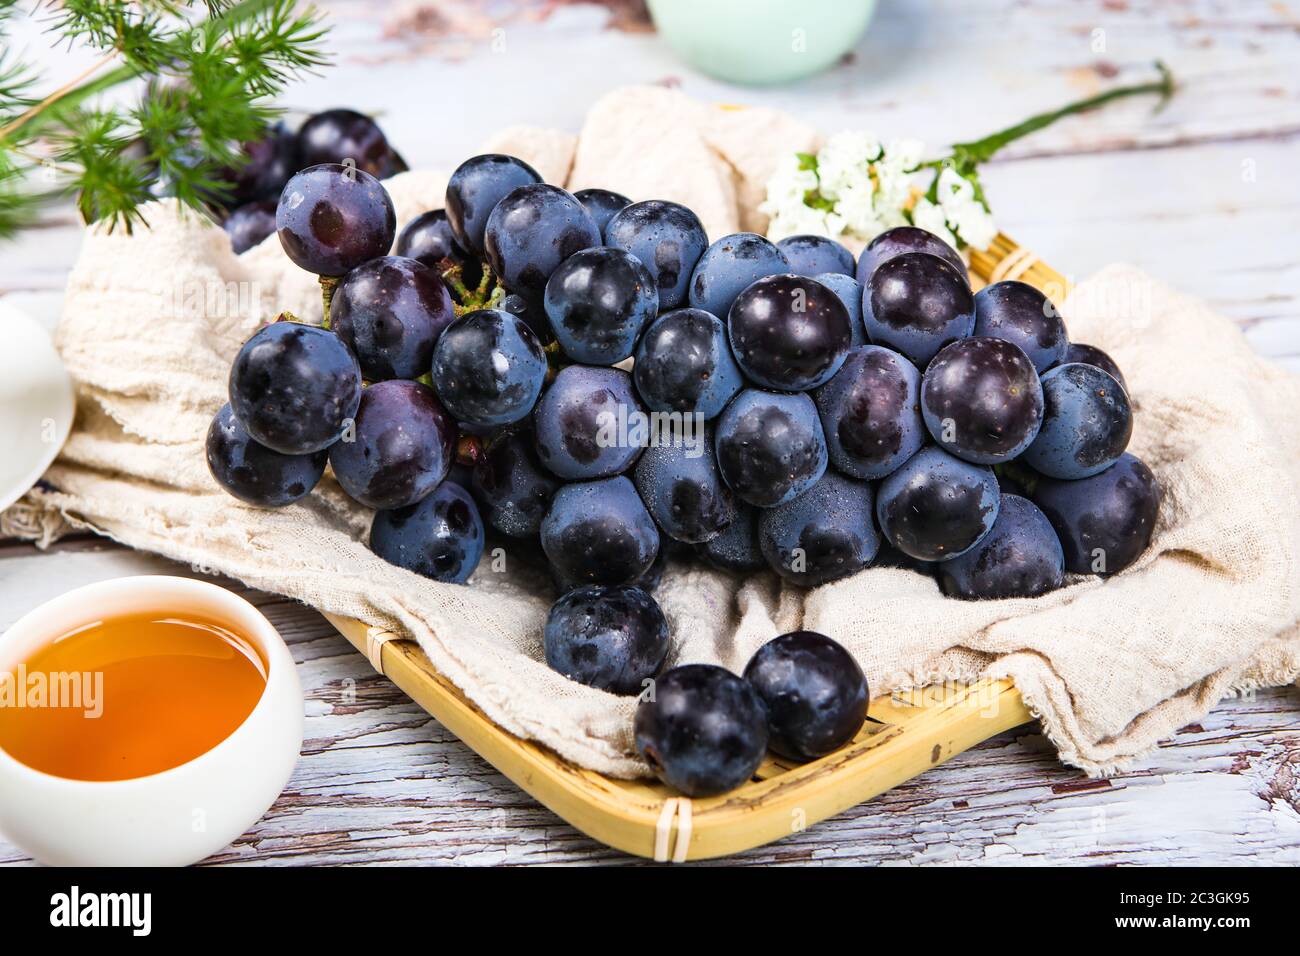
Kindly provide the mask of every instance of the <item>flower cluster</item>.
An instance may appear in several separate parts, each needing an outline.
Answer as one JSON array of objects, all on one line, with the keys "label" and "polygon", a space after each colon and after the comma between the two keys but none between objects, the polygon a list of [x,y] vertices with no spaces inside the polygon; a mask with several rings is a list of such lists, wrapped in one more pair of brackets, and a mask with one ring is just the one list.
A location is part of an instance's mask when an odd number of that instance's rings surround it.
[{"label": "flower cluster", "polygon": [[774,240],[797,234],[817,234],[834,238],[847,237],[866,243],[887,229],[911,223],[937,234],[956,248],[959,244],[985,249],[997,232],[978,186],[949,166],[942,166],[928,195],[915,198],[917,173],[933,164],[922,164],[923,145],[917,140],[895,140],[885,145],[864,132],[842,132],[832,136],[816,154],[802,153],[785,156],[767,185],[767,198],[759,209],[770,217],[768,236]]}]

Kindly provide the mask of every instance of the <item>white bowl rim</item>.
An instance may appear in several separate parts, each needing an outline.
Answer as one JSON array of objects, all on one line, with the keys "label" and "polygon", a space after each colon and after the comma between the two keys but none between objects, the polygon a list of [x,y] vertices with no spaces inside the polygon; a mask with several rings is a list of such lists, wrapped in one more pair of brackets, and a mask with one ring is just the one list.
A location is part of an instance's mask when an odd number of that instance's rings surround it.
[{"label": "white bowl rim", "polygon": [[38,614],[64,610],[67,606],[121,587],[157,583],[162,587],[180,590],[190,589],[225,596],[221,598],[247,609],[270,633],[256,637],[265,647],[258,647],[266,669],[266,681],[257,703],[234,730],[214,746],[187,761],[151,774],[114,780],[82,780],[41,771],[19,760],[0,747],[0,770],[40,784],[82,790],[88,793],[103,793],[105,789],[125,790],[143,785],[147,786],[189,774],[196,765],[219,760],[237,744],[233,742],[252,721],[273,706],[272,681],[282,672],[272,659],[275,644],[279,644],[292,665],[291,655],[275,627],[253,604],[234,592],[210,582],[174,575],[129,575],[87,584],[52,598],[27,612],[0,635],[0,647],[9,633]]},{"label": "white bowl rim", "polygon": [[39,482],[41,478],[60,453],[70,434],[76,414],[76,395],[73,381],[58,353],[45,330],[36,320],[20,309],[0,301],[0,317],[8,328],[17,323],[26,327],[25,334],[30,334],[38,350],[48,349],[48,357],[52,358],[61,378],[61,411],[68,413],[55,418],[58,429],[54,441],[50,442],[46,450],[33,464],[18,483],[9,488],[0,488],[0,512],[17,501]]}]

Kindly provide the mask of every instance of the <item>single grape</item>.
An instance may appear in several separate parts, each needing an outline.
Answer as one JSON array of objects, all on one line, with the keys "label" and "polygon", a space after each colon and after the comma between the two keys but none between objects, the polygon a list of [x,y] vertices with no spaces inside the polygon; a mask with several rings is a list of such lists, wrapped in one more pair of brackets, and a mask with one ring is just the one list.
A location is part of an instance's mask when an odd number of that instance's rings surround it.
[{"label": "single grape", "polygon": [[882,263],[905,253],[921,252],[940,257],[954,267],[969,286],[969,277],[967,267],[959,253],[936,235],[918,227],[910,226],[900,226],[885,231],[872,240],[859,256],[856,272],[856,280],[865,287],[876,270]]},{"label": "single grape", "polygon": [[486,522],[501,533],[514,538],[537,535],[551,499],[561,483],[540,464],[534,445],[532,428],[520,427],[493,435],[484,445],[483,453],[473,468],[472,488]]},{"label": "single grape", "polygon": [[735,300],[727,319],[730,340],[738,364],[751,379],[767,387],[791,391],[812,389],[828,381],[841,366],[853,339],[849,315],[837,296],[825,286],[810,278],[787,274],[766,277],[751,284]]},{"label": "single grape", "polygon": [[763,511],[759,518],[758,537],[761,549],[769,566],[788,582],[804,587],[815,587],[856,573],[869,565],[879,549],[880,539],[873,521],[874,494],[870,484],[828,472],[805,493],[789,502]]},{"label": "single grape", "polygon": [[880,529],[894,547],[911,557],[924,561],[948,560],[971,549],[984,537],[995,522],[999,508],[1000,491],[992,468],[963,461],[934,446],[923,449],[881,482],[877,490],[876,513]]},{"label": "single grape", "polygon": [[702,310],[686,308],[665,312],[646,329],[637,348],[633,374],[641,398],[653,411],[695,413],[707,420],[716,417],[744,385],[743,377],[731,351],[724,324],[718,317]]},{"label": "single grape", "polygon": [[463,423],[480,428],[504,425],[524,419],[534,409],[549,367],[541,344],[528,326],[515,315],[500,309],[484,309],[463,314],[443,331],[433,350],[431,379],[440,399],[456,419]]},{"label": "single grape", "polygon": [[887,260],[877,267],[863,289],[863,319],[868,337],[872,343],[888,347],[902,354],[923,368],[943,346],[971,334],[974,324],[974,301],[964,276],[944,259],[925,253],[903,253]]},{"label": "single grape", "polygon": [[277,229],[284,250],[293,262],[310,273],[332,277],[341,276],[363,263],[388,253],[395,235],[395,212],[390,197],[378,180],[365,172],[336,165],[317,165],[299,172],[290,179],[280,197],[276,212]]},{"label": "single grape", "polygon": [[1042,377],[1044,407],[1042,427],[1037,436],[1024,452],[1023,460],[1042,474],[1059,479],[1080,479],[1096,474],[1111,466],[1126,449],[1132,433],[1133,419],[1127,393],[1112,376],[1093,365],[1074,363],[1056,367]]},{"label": "single grape", "polygon": [[516,157],[500,154],[485,154],[468,158],[453,173],[449,180],[445,197],[445,208],[452,231],[460,247],[475,256],[481,256],[484,250],[484,234],[490,214],[499,201],[516,188],[523,185],[541,183],[543,178],[529,165]]},{"label": "single grape", "polygon": [[809,395],[768,392],[756,389],[746,389],[738,394],[723,412],[717,423],[715,449],[719,470],[727,484],[740,499],[758,507],[772,507],[792,500],[812,487],[824,475],[827,465],[826,442],[816,408]]},{"label": "single grape", "polygon": [[862,286],[850,276],[836,272],[816,274],[813,278],[832,291],[845,307],[849,316],[851,332],[851,347],[869,344],[862,319]]},{"label": "single grape", "polygon": [[973,335],[1006,339],[1022,349],[1030,358],[1039,374],[1064,360],[1069,344],[1065,325],[1054,304],[1036,288],[1020,281],[1002,281],[985,287],[974,296],[976,318]]},{"label": "single grape", "polygon": [[474,500],[461,486],[445,480],[428,495],[415,503],[401,508],[377,511],[370,530],[370,547],[374,553],[390,563],[437,581],[460,584],[465,582],[476,568],[483,553],[485,537],[483,525]]},{"label": "single grape", "polygon": [[666,310],[684,305],[692,272],[708,244],[706,233],[698,217],[686,207],[673,202],[650,200],[631,204],[618,212],[607,223],[604,231],[606,245],[624,249],[637,257],[655,277],[660,309]]},{"label": "single grape", "polygon": [[650,569],[658,552],[659,532],[631,482],[624,475],[602,480],[565,485],[555,493],[541,527],[540,538],[547,557],[562,578],[576,584],[633,584]]},{"label": "single grape", "polygon": [[517,294],[508,293],[500,301],[499,308],[516,316],[530,328],[545,348],[555,341],[554,333],[541,302],[529,300]]},{"label": "single grape", "polygon": [[630,357],[642,330],[658,313],[658,297],[653,277],[639,259],[624,250],[608,247],[597,247],[577,252],[562,262],[551,275],[545,286],[544,307],[550,325],[564,352],[576,362],[598,365],[611,365]]},{"label": "single grape", "polygon": [[481,267],[476,259],[459,246],[454,237],[445,210],[437,209],[422,213],[406,224],[398,235],[394,251],[396,255],[416,259],[432,269],[440,269],[445,259],[462,268],[466,284],[471,287],[477,284],[481,276]]},{"label": "single grape", "polygon": [[418,382],[391,380],[373,384],[364,389],[353,432],[330,448],[330,464],[339,483],[351,497],[369,508],[396,509],[415,503],[428,495],[446,476],[452,460],[457,434],[456,424],[438,402],[432,390]]},{"label": "single grape", "polygon": [[414,259],[398,256],[384,256],[359,265],[345,276],[333,294],[330,315],[331,327],[356,355],[364,377],[371,382],[391,379],[415,379],[428,371],[435,343],[455,317],[451,297],[437,271]]},{"label": "single grape", "polygon": [[572,365],[561,370],[537,404],[534,415],[538,453],[544,465],[555,474],[567,480],[586,480],[614,475],[623,472],[633,464],[648,439],[644,425],[645,415],[633,392],[631,375],[620,369]]},{"label": "single grape", "polygon": [[751,779],[765,755],[769,738],[765,707],[751,684],[721,667],[707,664],[689,664],[671,669],[655,680],[653,697],[644,697],[638,705],[634,722],[635,747],[662,781],[688,797],[706,797],[730,791]]},{"label": "single grape", "polygon": [[642,587],[589,585],[566,592],[551,608],[545,623],[543,645],[548,666],[571,680],[619,695],[639,694],[661,666],[669,648],[669,634],[667,622],[657,602]]},{"label": "single grape", "polygon": [[1078,480],[1039,479],[1032,498],[1055,529],[1064,551],[1066,569],[1074,573],[1108,575],[1118,573],[1132,564],[1149,546],[1161,503],[1162,489],[1154,474],[1141,460],[1125,452],[1114,465],[1095,475]]},{"label": "single grape", "polygon": [[785,238],[776,243],[790,264],[789,272],[812,278],[824,273],[833,273],[854,276],[854,258],[851,252],[841,244],[829,238],[818,235],[796,235]]},{"label": "single grape", "polygon": [[688,300],[691,307],[701,309],[718,316],[726,316],[735,300],[745,288],[760,278],[791,272],[790,265],[785,256],[773,243],[753,233],[739,233],[724,237],[711,244],[700,257],[693,271],[688,289]]},{"label": "single grape", "polygon": [[386,178],[405,166],[395,155],[380,127],[369,117],[349,109],[332,109],[311,115],[299,129],[298,138],[301,145],[303,166],[323,164],[344,164],[349,162],[357,168],[379,179]]},{"label": "single grape", "polygon": [[878,479],[888,475],[919,450],[925,442],[926,433],[920,409],[921,376],[914,365],[898,353],[879,346],[867,345],[852,349],[839,372],[813,394],[824,430],[830,461],[841,471],[850,476],[862,479]]},{"label": "single grape", "polygon": [[274,200],[295,171],[309,164],[301,161],[297,137],[281,122],[268,127],[261,138],[241,144],[245,162],[241,165],[219,171],[219,178],[229,186],[230,191],[223,199],[223,205],[235,207],[262,200]]},{"label": "single grape", "polygon": [[1063,586],[1064,557],[1060,541],[1048,520],[1034,504],[1019,495],[1002,493],[997,518],[990,532],[965,554],[939,564],[940,583],[945,595],[966,599],[998,599],[1038,596]]},{"label": "single grape", "polygon": [[664,533],[676,540],[689,543],[698,543],[716,536],[729,525],[736,511],[732,496],[719,475],[712,448],[711,430],[699,429],[691,434],[693,441],[687,439],[685,432],[674,435],[672,442],[653,445],[645,449],[634,470],[634,482],[647,508]]},{"label": "single grape", "polygon": [[1097,367],[1111,375],[1128,393],[1128,387],[1125,379],[1117,364],[1106,352],[1094,346],[1078,343],[1070,343],[1060,364],[1081,363]]},{"label": "single grape", "polygon": [[236,254],[240,254],[259,244],[265,239],[276,232],[276,214],[277,202],[273,199],[248,202],[233,209],[223,223],[223,227],[230,237],[232,249]]},{"label": "single grape", "polygon": [[578,190],[574,195],[585,207],[603,236],[607,224],[616,213],[631,204],[631,200],[619,193],[599,188]]},{"label": "single grape", "polygon": [[[668,552],[672,547],[686,547],[665,535],[656,527],[659,541],[654,559],[647,571],[629,583],[651,594],[659,587],[667,565]],[[587,581],[571,578],[549,562],[542,550],[542,556],[550,573],[557,595],[562,596],[577,588],[589,585]]]},{"label": "single grape", "polygon": [[485,254],[496,275],[509,290],[531,299],[540,299],[544,294],[548,279],[561,263],[577,252],[601,245],[600,232],[584,208],[571,194],[556,186],[538,183],[518,187],[498,202],[489,216],[484,235]]},{"label": "single grape", "polygon": [[765,704],[771,750],[788,759],[805,762],[827,755],[850,741],[861,730],[869,707],[868,683],[859,665],[844,647],[823,634],[810,631],[797,631],[778,636],[761,647],[746,665],[744,676]]},{"label": "single grape", "polygon": [[299,500],[311,492],[323,474],[327,461],[327,452],[323,450],[303,455],[285,455],[255,443],[235,417],[229,404],[225,404],[213,419],[206,437],[206,457],[210,472],[219,485],[235,497],[250,504],[266,507],[281,507]]},{"label": "single grape", "polygon": [[721,533],[698,546],[697,553],[708,564],[716,569],[747,574],[763,570],[768,566],[759,544],[757,532],[758,520],[763,511],[737,500],[733,519]]},{"label": "single grape", "polygon": [[245,342],[235,359],[229,377],[229,398],[235,416],[255,441],[285,455],[309,454],[328,447],[340,438],[348,421],[354,417],[361,399],[362,381],[356,358],[338,336],[327,330],[290,321],[277,321],[259,330]]},{"label": "single grape", "polygon": [[1004,339],[976,336],[950,343],[931,360],[922,378],[921,401],[925,424],[936,441],[949,452],[975,464],[993,464],[1008,461],[1023,452],[1035,438],[1044,419],[1044,394],[1031,359],[1016,344]]}]

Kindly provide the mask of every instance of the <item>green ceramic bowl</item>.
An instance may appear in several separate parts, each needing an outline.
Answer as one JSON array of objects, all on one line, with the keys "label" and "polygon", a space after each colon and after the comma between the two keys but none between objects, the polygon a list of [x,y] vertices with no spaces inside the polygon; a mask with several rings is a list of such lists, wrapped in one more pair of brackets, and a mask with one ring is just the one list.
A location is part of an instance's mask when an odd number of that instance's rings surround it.
[{"label": "green ceramic bowl", "polygon": [[865,31],[877,0],[648,0],[648,6],[660,35],[690,64],[715,77],[738,83],[754,85],[782,83],[805,77],[829,67],[853,47]]}]

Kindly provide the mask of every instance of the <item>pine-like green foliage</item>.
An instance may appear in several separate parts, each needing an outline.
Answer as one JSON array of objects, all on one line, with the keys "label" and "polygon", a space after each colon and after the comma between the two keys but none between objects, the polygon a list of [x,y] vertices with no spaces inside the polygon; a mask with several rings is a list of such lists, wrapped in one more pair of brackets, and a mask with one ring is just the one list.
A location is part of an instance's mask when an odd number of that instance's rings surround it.
[{"label": "pine-like green foliage", "polygon": [[[140,206],[151,199],[158,183],[187,206],[200,210],[230,189],[223,172],[245,161],[239,144],[257,138],[276,114],[271,102],[291,79],[327,63],[322,47],[324,30],[314,9],[298,10],[294,0],[136,0],[44,0],[33,13],[45,23],[55,43],[78,41],[104,53],[98,68],[70,87],[45,92],[35,67],[7,53],[0,54],[0,238],[8,237],[31,221],[43,202],[72,193],[84,219],[127,229],[142,221]],[[98,92],[130,80],[146,81],[138,104],[120,106],[96,104]],[[28,8],[31,1],[0,0],[0,48],[4,47],[9,19]]]}]

